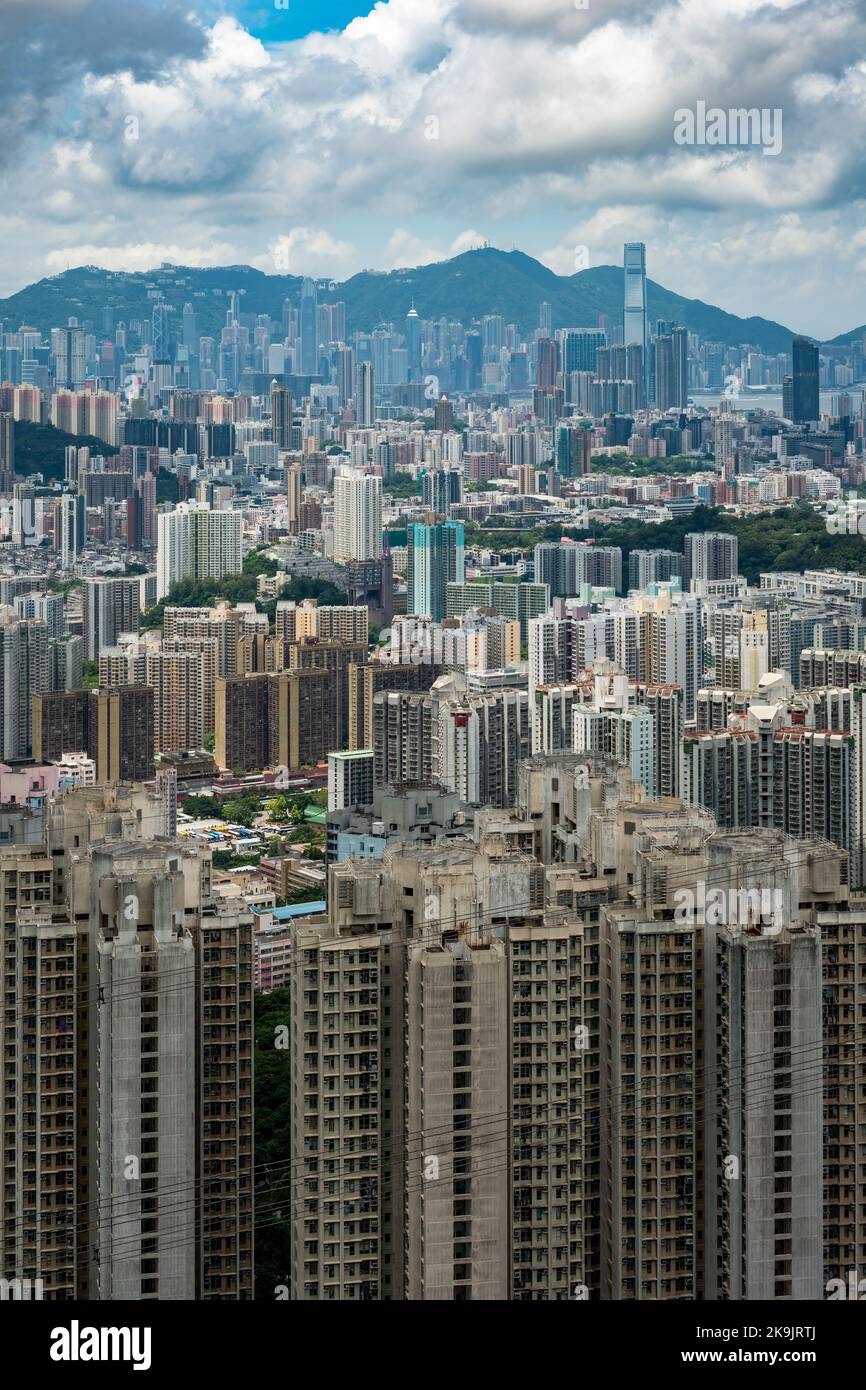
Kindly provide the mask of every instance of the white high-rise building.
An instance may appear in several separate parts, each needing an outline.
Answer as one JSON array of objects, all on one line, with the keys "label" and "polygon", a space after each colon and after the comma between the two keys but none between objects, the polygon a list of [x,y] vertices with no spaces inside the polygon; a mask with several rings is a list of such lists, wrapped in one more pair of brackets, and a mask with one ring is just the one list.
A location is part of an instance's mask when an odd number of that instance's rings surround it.
[{"label": "white high-rise building", "polygon": [[382,554],[382,478],[354,470],[347,470],[334,479],[334,559],[338,562],[378,559]]},{"label": "white high-rise building", "polygon": [[243,518],[239,511],[217,511],[182,503],[173,512],[157,514],[157,598],[163,598],[167,595],[172,584],[184,579],[217,579],[242,572],[242,551]]}]

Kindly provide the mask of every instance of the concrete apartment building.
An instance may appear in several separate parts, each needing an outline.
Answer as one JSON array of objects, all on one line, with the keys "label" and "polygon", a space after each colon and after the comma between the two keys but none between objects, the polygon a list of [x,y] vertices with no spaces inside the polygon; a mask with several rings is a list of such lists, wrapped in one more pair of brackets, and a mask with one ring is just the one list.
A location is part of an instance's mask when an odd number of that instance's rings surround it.
[{"label": "concrete apartment building", "polygon": [[[720,833],[711,814],[672,798],[649,799],[623,768],[596,754],[525,760],[515,809],[476,811],[473,829],[428,844],[384,842],[381,860],[332,865],[329,921],[298,921],[293,968],[293,1147],[303,1155],[304,1191],[292,1235],[293,1298],[698,1300],[822,1298],[824,1283],[865,1261],[864,1224],[856,1177],[862,1154],[864,1065],[856,1045],[856,1020],[865,1003],[866,903],[850,896],[846,853],[822,840],[795,839],[778,830]],[[343,1187],[333,1141],[346,1133],[340,1152],[358,1156]]]},{"label": "concrete apartment building", "polygon": [[77,789],[48,804],[41,843],[0,846],[0,966],[4,980],[0,1146],[3,1152],[3,1220],[0,1226],[0,1277],[42,1279],[46,1298],[250,1298],[252,1294],[252,915],[211,893],[209,854],[165,837],[165,792],[127,785]]}]

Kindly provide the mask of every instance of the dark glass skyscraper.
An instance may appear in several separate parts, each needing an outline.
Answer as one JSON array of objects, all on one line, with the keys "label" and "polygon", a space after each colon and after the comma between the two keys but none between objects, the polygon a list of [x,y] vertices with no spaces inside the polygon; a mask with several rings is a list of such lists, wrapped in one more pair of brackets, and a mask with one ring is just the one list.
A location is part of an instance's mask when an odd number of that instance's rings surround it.
[{"label": "dark glass skyscraper", "polygon": [[819,400],[819,355],[817,346],[806,338],[796,337],[793,342],[792,419],[796,422],[818,421],[820,411]]},{"label": "dark glass skyscraper", "polygon": [[646,357],[647,337],[647,312],[645,247],[644,243],[629,243],[624,245],[624,304],[623,341],[626,346],[635,343],[640,345]]}]

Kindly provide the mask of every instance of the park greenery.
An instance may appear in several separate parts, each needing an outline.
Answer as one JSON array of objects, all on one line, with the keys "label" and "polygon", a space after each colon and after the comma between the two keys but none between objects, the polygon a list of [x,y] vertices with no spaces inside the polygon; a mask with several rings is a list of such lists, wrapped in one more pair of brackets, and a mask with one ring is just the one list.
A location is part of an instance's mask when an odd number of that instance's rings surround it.
[{"label": "park greenery", "polygon": [[739,571],[752,583],[757,583],[762,572],[824,567],[866,573],[866,548],[861,537],[829,534],[824,515],[804,500],[790,506],[739,516],[721,509],[699,506],[692,512],[658,524],[626,521],[616,525],[591,524],[588,531],[554,522],[534,529],[516,529],[501,525],[503,518],[490,518],[498,525],[483,526],[465,524],[466,546],[497,551],[518,549],[528,554],[540,542],[559,541],[565,535],[622,548],[625,567],[632,549],[668,549],[683,552],[685,534],[713,530],[737,535],[739,544]]},{"label": "park greenery", "polygon": [[[211,607],[223,599],[233,606],[243,603],[256,605],[259,611],[266,612],[272,619],[275,609],[275,601],[267,602],[258,599],[257,581],[260,574],[272,576],[278,571],[278,562],[260,550],[251,551],[244,559],[242,573],[217,579],[198,580],[188,579],[176,582],[170,588],[168,595],[142,615],[141,625],[144,630],[162,629],[165,608],[170,606],[189,607]],[[296,575],[289,580],[280,595],[280,599],[299,602],[307,598],[316,598],[320,604],[336,606],[346,605],[346,594],[330,582]]]}]

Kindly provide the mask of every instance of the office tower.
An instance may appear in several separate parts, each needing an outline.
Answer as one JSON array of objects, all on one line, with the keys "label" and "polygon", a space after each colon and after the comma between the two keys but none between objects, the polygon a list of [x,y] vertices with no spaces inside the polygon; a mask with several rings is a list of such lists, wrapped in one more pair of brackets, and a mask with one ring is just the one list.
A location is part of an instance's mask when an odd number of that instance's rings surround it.
[{"label": "office tower", "polygon": [[688,355],[688,330],[684,327],[673,325],[671,332],[672,395],[671,404],[679,409],[685,409],[688,400],[689,390]]},{"label": "office tower", "polygon": [[686,534],[684,541],[684,580],[688,585],[694,580],[724,580],[736,577],[738,570],[738,540],[736,536],[723,533],[704,532]]},{"label": "office tower", "polygon": [[355,470],[346,470],[334,478],[334,559],[339,563],[349,561],[378,559],[382,554],[382,478]]},{"label": "office tower", "polygon": [[604,332],[596,329],[564,329],[557,332],[557,339],[559,350],[559,363],[561,372],[567,376],[575,372],[595,372],[598,350],[604,348],[606,340]]},{"label": "office tower", "polygon": [[140,587],[138,578],[109,578],[85,579],[83,600],[85,653],[86,660],[98,660],[102,648],[115,646],[122,633],[138,633],[140,620]]},{"label": "office tower", "polygon": [[299,322],[300,354],[298,369],[301,375],[316,375],[319,369],[318,356],[318,321],[317,310],[318,304],[316,284],[311,278],[304,278],[301,288]]},{"label": "office tower", "polygon": [[635,344],[641,348],[645,362],[648,344],[645,245],[641,243],[627,243],[624,247],[624,303],[623,342],[626,347]]},{"label": "office tower", "polygon": [[462,583],[464,579],[464,529],[462,523],[449,521],[432,525],[414,524],[408,528],[408,587],[407,604],[411,613],[417,616],[442,621],[446,615],[446,585],[451,582]]},{"label": "office tower", "polygon": [[374,773],[374,753],[372,749],[332,752],[328,754],[328,811],[350,809],[354,807],[371,805],[373,801]]},{"label": "office tower", "polygon": [[242,557],[243,517],[239,511],[215,511],[181,503],[173,512],[157,514],[157,598],[167,597],[172,584],[185,579],[219,579],[242,572]]},{"label": "office tower", "polygon": [[672,345],[671,336],[663,335],[656,338],[654,348],[655,370],[654,402],[657,410],[665,411],[675,404],[675,392]]},{"label": "office tower", "polygon": [[716,1172],[725,1172],[713,1185],[717,1200],[708,1204],[707,1260],[708,1296],[729,1300],[819,1300],[824,1296],[822,1205],[824,1138],[821,940],[817,926],[786,925],[777,935],[752,934],[726,926],[717,931],[715,973],[719,988],[718,1043],[704,1065],[713,1068],[718,1127]]},{"label": "office tower", "polygon": [[790,375],[785,375],[782,380],[782,388],[783,400],[782,413],[784,420],[793,421],[794,417],[794,404],[793,377]]},{"label": "office tower", "polygon": [[31,485],[18,482],[13,484],[12,531],[12,542],[16,547],[37,546],[41,539],[37,532],[37,514],[35,489]]},{"label": "office tower", "polygon": [[292,450],[293,399],[293,392],[275,380],[271,382],[271,398],[272,438],[280,450]]},{"label": "office tower", "polygon": [[196,314],[193,304],[188,302],[183,305],[182,316],[182,341],[184,346],[194,353],[198,352],[198,339]]},{"label": "office tower", "polygon": [[537,348],[536,383],[539,388],[552,390],[556,385],[558,366],[558,345],[554,339],[548,337],[538,339]]},{"label": "office tower", "polygon": [[15,472],[14,417],[11,412],[3,411],[0,415],[0,493],[11,493],[13,489]]},{"label": "office tower", "polygon": [[413,304],[406,318],[404,332],[408,361],[408,379],[409,383],[421,381],[422,373],[422,327],[420,318]]},{"label": "office tower", "polygon": [[629,590],[644,590],[652,583],[667,582],[676,577],[682,577],[683,567],[683,556],[676,551],[662,550],[632,550],[629,556]]},{"label": "office tower", "polygon": [[817,422],[820,416],[819,391],[819,348],[810,340],[800,337],[795,337],[792,345],[793,367],[791,403],[791,419],[795,422],[802,423]]},{"label": "office tower", "polygon": [[454,404],[443,395],[434,405],[434,429],[444,433],[452,431],[454,427]]},{"label": "office tower", "polygon": [[591,470],[591,433],[580,424],[561,422],[556,426],[555,437],[555,462],[557,474],[570,478],[587,476]]},{"label": "office tower", "polygon": [[4,607],[0,609],[0,762],[29,758],[31,749],[31,696],[49,690],[49,638],[45,622],[18,619],[12,610]]},{"label": "office tower", "polygon": [[357,365],[354,392],[355,413],[357,424],[364,426],[371,426],[376,420],[375,398],[375,380],[373,362],[363,361]]}]

